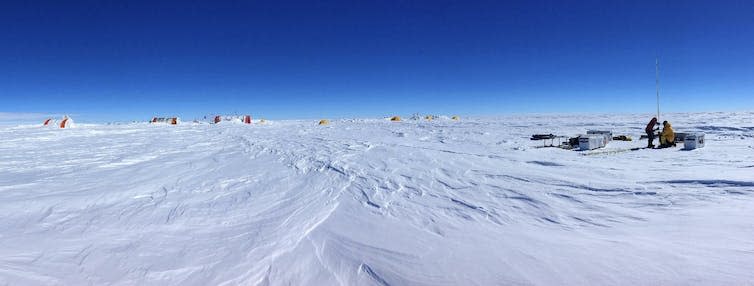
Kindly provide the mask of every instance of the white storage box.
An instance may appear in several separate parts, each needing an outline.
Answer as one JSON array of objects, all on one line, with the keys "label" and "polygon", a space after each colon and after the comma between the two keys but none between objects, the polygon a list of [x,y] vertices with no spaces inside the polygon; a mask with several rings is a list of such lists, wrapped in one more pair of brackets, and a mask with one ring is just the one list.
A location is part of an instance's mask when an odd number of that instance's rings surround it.
[{"label": "white storage box", "polygon": [[591,130],[590,130],[588,130],[587,133],[587,135],[602,135],[606,137],[606,141],[609,142],[611,141],[613,136],[612,131]]},{"label": "white storage box", "polygon": [[684,139],[684,150],[691,150],[704,147],[705,143],[704,134],[702,133],[697,133],[695,134],[687,134]]},{"label": "white storage box", "polygon": [[585,135],[579,136],[579,150],[591,150],[604,147],[607,143],[607,137],[602,134],[591,134],[589,135]]}]

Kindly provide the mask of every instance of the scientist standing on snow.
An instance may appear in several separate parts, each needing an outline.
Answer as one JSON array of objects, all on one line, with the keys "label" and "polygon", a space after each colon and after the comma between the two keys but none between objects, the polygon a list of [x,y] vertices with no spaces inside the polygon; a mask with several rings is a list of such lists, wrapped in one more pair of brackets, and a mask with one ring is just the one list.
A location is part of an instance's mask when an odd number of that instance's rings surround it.
[{"label": "scientist standing on snow", "polygon": [[654,148],[653,141],[655,137],[655,131],[659,130],[659,128],[656,129],[655,127],[657,124],[658,119],[655,117],[653,117],[650,122],[646,125],[645,131],[647,135],[648,140],[648,144],[647,148]]}]

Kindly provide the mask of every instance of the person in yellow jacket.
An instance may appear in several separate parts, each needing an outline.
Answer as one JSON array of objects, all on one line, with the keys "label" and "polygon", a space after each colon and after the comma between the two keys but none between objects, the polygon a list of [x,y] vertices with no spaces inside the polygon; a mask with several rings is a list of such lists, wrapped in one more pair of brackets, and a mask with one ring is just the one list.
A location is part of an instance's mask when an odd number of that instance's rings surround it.
[{"label": "person in yellow jacket", "polygon": [[660,136],[660,148],[664,148],[677,146],[676,145],[674,141],[675,141],[675,134],[670,123],[668,121],[664,121],[663,124],[663,129]]}]

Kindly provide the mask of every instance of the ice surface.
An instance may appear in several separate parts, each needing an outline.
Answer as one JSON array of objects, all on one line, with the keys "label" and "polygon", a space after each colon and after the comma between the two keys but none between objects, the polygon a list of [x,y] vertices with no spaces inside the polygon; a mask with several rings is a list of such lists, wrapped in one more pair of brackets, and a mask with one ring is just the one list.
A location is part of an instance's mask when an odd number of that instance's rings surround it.
[{"label": "ice surface", "polygon": [[[664,115],[678,132],[706,132],[706,147],[690,151],[675,149],[622,151],[647,144],[638,139],[651,115],[528,115],[478,119],[391,122],[384,120],[342,120],[318,127],[315,121],[281,121],[263,125],[214,125],[186,123],[178,126],[126,125],[82,125],[65,130],[26,126],[0,128],[0,284],[17,285],[257,285],[624,285],[747,284],[754,279],[754,113],[696,113]],[[634,142],[611,142],[606,149],[583,152],[538,147],[543,142],[528,140],[533,133],[574,135],[596,128],[633,136]],[[615,151],[586,157],[583,153]]]}]

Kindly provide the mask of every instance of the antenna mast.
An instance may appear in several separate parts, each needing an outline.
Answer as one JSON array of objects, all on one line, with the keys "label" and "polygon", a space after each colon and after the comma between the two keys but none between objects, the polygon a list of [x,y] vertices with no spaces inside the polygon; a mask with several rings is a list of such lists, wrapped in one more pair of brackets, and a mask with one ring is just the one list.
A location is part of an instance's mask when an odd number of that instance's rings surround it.
[{"label": "antenna mast", "polygon": [[655,58],[655,91],[657,94],[657,121],[660,121],[660,59],[656,57]]}]

